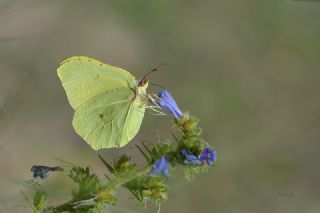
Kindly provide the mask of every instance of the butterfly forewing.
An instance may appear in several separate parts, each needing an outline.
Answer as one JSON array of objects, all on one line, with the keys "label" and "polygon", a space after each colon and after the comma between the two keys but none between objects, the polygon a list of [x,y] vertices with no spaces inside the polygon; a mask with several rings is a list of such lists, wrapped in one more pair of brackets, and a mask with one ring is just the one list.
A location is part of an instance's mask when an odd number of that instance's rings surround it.
[{"label": "butterfly forewing", "polygon": [[106,91],[108,91],[117,88],[135,88],[136,84],[135,78],[128,72],[120,68],[105,64],[99,61],[86,57],[80,56],[76,56],[65,60],[66,61],[62,62],[57,71],[62,83],[62,84],[66,91],[71,106],[75,109],[79,106],[84,103],[91,98]]}]

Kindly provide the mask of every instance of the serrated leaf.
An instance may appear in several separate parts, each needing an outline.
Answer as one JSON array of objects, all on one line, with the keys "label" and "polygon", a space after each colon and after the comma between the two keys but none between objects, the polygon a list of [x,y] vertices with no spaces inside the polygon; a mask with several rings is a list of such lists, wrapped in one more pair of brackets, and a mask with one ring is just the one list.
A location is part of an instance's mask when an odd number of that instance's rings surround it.
[{"label": "serrated leaf", "polygon": [[103,163],[107,168],[110,173],[114,174],[114,168],[108,163],[107,163],[101,155],[98,155],[98,156]]}]

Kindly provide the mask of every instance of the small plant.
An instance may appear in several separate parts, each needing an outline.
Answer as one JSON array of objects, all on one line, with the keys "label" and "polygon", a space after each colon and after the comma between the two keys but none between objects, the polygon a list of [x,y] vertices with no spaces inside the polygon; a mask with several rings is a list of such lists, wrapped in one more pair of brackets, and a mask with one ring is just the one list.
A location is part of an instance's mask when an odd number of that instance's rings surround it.
[{"label": "small plant", "polygon": [[174,118],[175,128],[178,128],[179,134],[172,139],[157,143],[151,146],[147,146],[143,141],[137,148],[145,159],[146,163],[145,167],[138,167],[127,154],[123,154],[111,163],[106,162],[100,154],[99,157],[110,175],[106,175],[103,179],[107,180],[107,184],[103,184],[98,176],[92,173],[89,168],[73,167],[69,172],[69,176],[74,182],[78,184],[78,189],[72,192],[72,199],[62,204],[50,206],[43,204],[48,204],[45,192],[39,187],[35,194],[32,207],[37,212],[101,212],[103,208],[116,204],[115,192],[119,187],[123,187],[130,191],[138,204],[145,204],[149,203],[160,204],[167,200],[169,187],[166,180],[167,178],[171,178],[170,173],[179,166],[184,172],[185,177],[189,180],[193,180],[197,174],[202,173],[216,161],[216,152],[209,146],[207,142],[200,138],[201,134],[197,119],[185,113],[179,118]]},{"label": "small plant", "polygon": [[[71,87],[69,83],[63,81],[73,75],[68,74],[79,63],[87,69],[96,69],[94,81],[100,81],[100,75],[96,74],[101,72],[104,74],[113,76],[111,83],[118,84],[123,80],[119,76],[125,76],[124,70],[120,71],[96,61],[85,57],[74,57],[62,63],[60,69],[60,77],[67,92],[69,100],[73,107],[81,102],[85,103],[79,107],[75,107],[76,112],[73,124],[76,130],[81,136],[85,131],[90,130],[84,138],[91,147],[95,149],[103,147],[116,147],[128,143],[140,127],[143,114],[139,114],[139,119],[132,117],[134,110],[138,109],[144,113],[145,109],[149,108],[157,112],[164,110],[173,116],[174,123],[173,130],[173,138],[158,142],[151,145],[143,142],[136,147],[145,160],[145,165],[136,165],[129,155],[124,154],[108,163],[100,154],[99,157],[106,168],[107,174],[101,179],[87,167],[81,167],[73,166],[69,172],[69,176],[79,187],[71,192],[72,199],[59,205],[49,205],[47,194],[40,186],[36,187],[35,194],[32,200],[23,193],[26,200],[35,212],[101,212],[110,205],[116,205],[117,201],[115,193],[118,188],[125,187],[133,196],[138,204],[144,204],[153,203],[159,206],[168,199],[169,186],[167,182],[167,178],[172,178],[171,173],[177,168],[182,168],[183,173],[187,180],[193,180],[197,174],[205,172],[216,160],[216,151],[206,141],[201,138],[202,129],[198,126],[199,120],[187,113],[182,113],[175,101],[168,91],[163,89],[156,95],[148,95],[145,91],[148,84],[146,76],[134,83],[136,89],[125,86],[124,90],[130,99],[117,102],[113,93],[120,90],[112,90],[112,96],[105,95],[94,97],[93,102],[80,100],[86,98],[81,95],[75,96],[76,89],[79,85]],[[107,116],[116,114],[119,109],[104,105],[103,98],[112,99],[116,103],[129,103],[120,109],[121,112],[127,111],[127,116],[124,122],[119,117],[113,117],[110,122],[115,122],[115,127],[102,128],[101,133],[105,130],[115,137],[102,141],[103,137],[95,135],[95,130],[81,119],[85,117],[93,125],[102,124],[106,125],[110,123],[104,123]],[[55,167],[36,166],[32,169],[35,177],[46,178],[49,171],[60,171]],[[152,103],[151,107],[147,105],[148,101]],[[128,132],[129,138],[123,138]],[[128,121],[130,112],[132,120]],[[104,69],[110,70],[106,74]],[[136,125],[133,129],[130,125]],[[118,113],[120,117],[124,114]],[[86,83],[80,86],[85,87]],[[66,63],[71,64],[66,67]],[[118,130],[123,130],[118,134]]]}]

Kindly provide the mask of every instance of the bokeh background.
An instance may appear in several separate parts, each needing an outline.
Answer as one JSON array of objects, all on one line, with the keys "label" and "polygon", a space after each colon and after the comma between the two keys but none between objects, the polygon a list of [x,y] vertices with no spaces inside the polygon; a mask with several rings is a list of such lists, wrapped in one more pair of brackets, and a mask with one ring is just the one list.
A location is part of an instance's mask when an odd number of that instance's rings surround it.
[{"label": "bokeh background", "polygon": [[[165,62],[167,66],[150,77],[152,82],[165,85],[175,97],[181,108],[200,118],[205,138],[218,150],[217,166],[193,182],[182,181],[181,176],[173,177],[169,199],[162,207],[162,212],[271,213],[295,212],[320,213],[320,82],[320,1],[270,0],[266,1],[164,0],[153,1],[141,0],[67,0],[0,0],[0,212],[30,212],[18,191],[26,186],[23,181],[32,179],[30,169],[33,164],[64,165],[58,158],[82,166],[88,165],[101,175],[105,171],[96,154],[73,130],[71,124],[73,113],[56,73],[57,66],[65,58],[76,55],[89,56],[128,70],[138,78],[158,64]],[[136,150],[131,147],[142,138],[153,141],[169,137],[172,124],[170,117],[160,117],[148,112],[136,139],[122,150],[105,150],[99,152],[109,160],[121,153],[131,153],[134,159],[142,162]],[[51,188],[50,195],[58,203],[66,199],[69,189],[73,187],[64,174],[52,174],[44,185]],[[144,208],[137,206],[128,193],[120,189],[118,193],[120,207],[110,212],[156,212],[156,207]]]}]

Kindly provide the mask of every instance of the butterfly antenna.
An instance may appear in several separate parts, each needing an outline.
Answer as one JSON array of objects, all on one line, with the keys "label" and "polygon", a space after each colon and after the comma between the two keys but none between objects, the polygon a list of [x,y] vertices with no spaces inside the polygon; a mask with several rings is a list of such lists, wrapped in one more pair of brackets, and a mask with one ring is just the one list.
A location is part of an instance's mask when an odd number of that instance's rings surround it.
[{"label": "butterfly antenna", "polygon": [[161,87],[159,88],[164,89],[166,88],[162,85],[153,83],[148,83],[151,85]]},{"label": "butterfly antenna", "polygon": [[146,84],[148,80],[147,79],[148,76],[152,73],[159,70],[160,69],[166,65],[165,63],[161,63],[163,64],[159,64],[159,65],[148,72],[139,80],[139,86],[142,86]]}]

